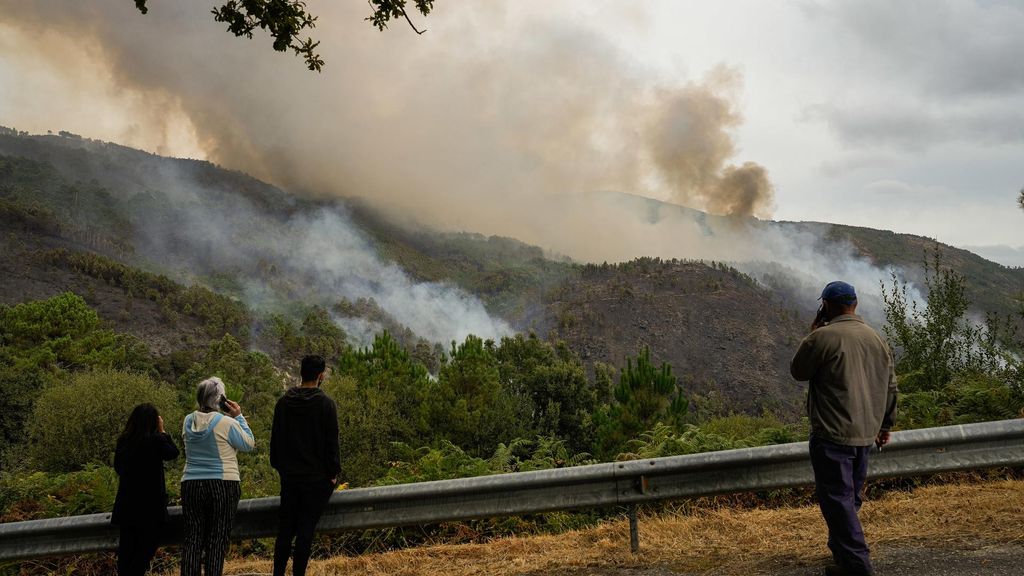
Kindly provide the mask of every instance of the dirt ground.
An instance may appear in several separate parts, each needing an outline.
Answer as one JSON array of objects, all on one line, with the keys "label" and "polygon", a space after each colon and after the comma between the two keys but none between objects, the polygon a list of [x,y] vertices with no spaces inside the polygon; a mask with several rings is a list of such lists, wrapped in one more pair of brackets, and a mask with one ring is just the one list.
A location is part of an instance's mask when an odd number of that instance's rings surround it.
[{"label": "dirt ground", "polygon": [[[316,560],[310,565],[309,576],[423,576],[427,575],[464,576],[488,575],[501,576],[666,576],[670,575],[749,576],[765,575],[802,576],[821,573],[828,559],[824,525],[815,506],[738,510],[729,508],[707,509],[640,519],[641,552],[635,556],[629,552],[628,522],[621,520],[566,534],[499,539],[485,544],[428,546],[386,553]],[[861,514],[879,575],[916,576],[1023,574],[1024,558],[1024,481],[1008,480],[992,482],[942,485],[895,493],[865,503]],[[235,576],[269,574],[269,560],[232,561],[224,574]]]},{"label": "dirt ground", "polygon": [[[975,549],[971,543],[964,543],[960,549],[945,549],[916,546],[892,545],[875,547],[874,552],[875,569],[878,576],[1019,576],[1024,570],[1024,545],[995,545],[978,543]],[[597,567],[529,573],[522,576],[706,576],[732,573],[714,568],[699,572],[678,572],[667,566],[652,566],[640,568],[609,568]],[[779,576],[816,576],[822,574],[827,559],[823,558],[810,562],[768,559],[757,573]]]}]

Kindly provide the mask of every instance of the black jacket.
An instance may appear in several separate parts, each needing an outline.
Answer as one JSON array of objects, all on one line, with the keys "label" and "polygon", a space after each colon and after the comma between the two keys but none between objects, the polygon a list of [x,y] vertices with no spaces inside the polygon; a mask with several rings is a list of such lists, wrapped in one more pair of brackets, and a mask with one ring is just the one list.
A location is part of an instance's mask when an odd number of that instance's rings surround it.
[{"label": "black jacket", "polygon": [[276,403],[271,434],[270,449],[270,463],[278,472],[283,481],[325,481],[336,478],[341,470],[338,437],[338,426],[337,407],[333,400],[318,388],[293,387]]},{"label": "black jacket", "polygon": [[142,526],[163,522],[167,514],[167,497],[163,462],[177,458],[179,452],[170,435],[163,432],[146,437],[141,443],[131,445],[119,443],[115,452],[114,467],[119,477],[118,489],[110,522],[116,525],[133,526]]}]

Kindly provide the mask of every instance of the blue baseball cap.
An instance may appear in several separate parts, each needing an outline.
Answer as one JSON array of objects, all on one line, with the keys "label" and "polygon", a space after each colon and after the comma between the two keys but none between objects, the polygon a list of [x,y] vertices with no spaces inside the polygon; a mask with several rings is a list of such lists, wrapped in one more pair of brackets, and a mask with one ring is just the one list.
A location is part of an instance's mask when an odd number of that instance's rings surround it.
[{"label": "blue baseball cap", "polygon": [[845,302],[849,303],[856,302],[857,298],[854,286],[845,282],[839,281],[833,281],[826,285],[821,294],[819,299],[824,300]]}]

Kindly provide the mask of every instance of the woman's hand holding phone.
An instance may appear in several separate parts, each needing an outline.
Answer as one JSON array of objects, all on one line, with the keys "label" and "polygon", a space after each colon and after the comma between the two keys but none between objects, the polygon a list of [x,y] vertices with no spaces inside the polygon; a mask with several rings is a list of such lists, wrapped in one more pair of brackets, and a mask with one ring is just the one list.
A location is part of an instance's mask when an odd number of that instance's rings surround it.
[{"label": "woman's hand holding phone", "polygon": [[235,418],[241,415],[241,409],[239,404],[229,399],[225,399],[224,403],[226,407],[225,411],[230,417]]}]

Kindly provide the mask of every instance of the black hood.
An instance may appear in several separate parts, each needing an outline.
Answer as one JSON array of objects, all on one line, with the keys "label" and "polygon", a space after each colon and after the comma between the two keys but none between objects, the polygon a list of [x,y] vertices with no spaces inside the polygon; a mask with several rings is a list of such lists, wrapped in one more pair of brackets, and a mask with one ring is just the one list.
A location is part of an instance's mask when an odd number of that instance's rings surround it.
[{"label": "black hood", "polygon": [[320,388],[295,386],[287,390],[282,400],[288,405],[296,408],[314,405],[319,405],[327,396]]}]

